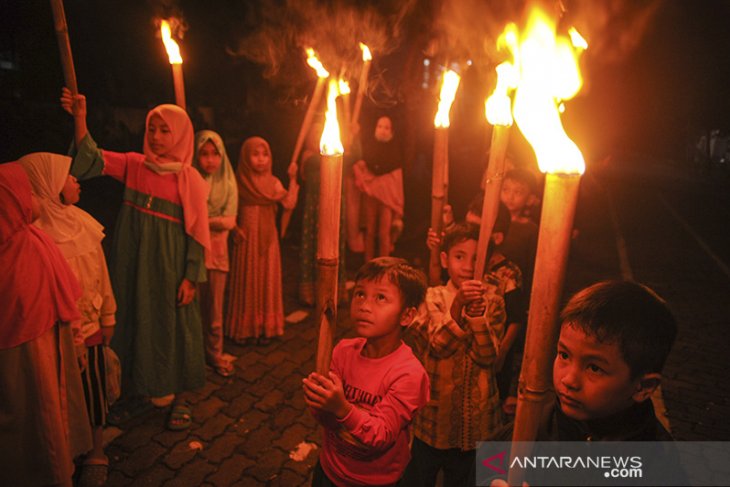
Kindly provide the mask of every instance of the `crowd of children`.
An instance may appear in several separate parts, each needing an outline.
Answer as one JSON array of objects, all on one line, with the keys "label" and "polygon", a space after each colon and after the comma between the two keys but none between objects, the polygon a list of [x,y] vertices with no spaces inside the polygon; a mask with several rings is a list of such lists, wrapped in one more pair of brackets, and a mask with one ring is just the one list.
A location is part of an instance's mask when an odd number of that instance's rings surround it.
[{"label": "crowd of children", "polygon": [[[142,153],[118,153],[99,149],[86,128],[86,98],[63,89],[61,104],[73,117],[75,130],[72,157],[39,152],[0,166],[0,257],[7,270],[0,279],[0,291],[9,306],[0,307],[0,476],[13,484],[70,485],[74,458],[83,455],[79,485],[104,485],[109,460],[103,451],[102,430],[111,414],[107,390],[108,358],[115,352],[119,356],[124,397],[116,412],[119,421],[143,404],[169,409],[167,428],[180,431],[191,426],[192,411],[183,394],[205,384],[205,363],[223,378],[234,374],[233,357],[223,352],[224,335],[240,345],[266,345],[284,333],[281,255],[276,220],[278,206],[293,210],[298,198],[297,163],[290,164],[288,188],[272,172],[272,150],[260,136],[245,139],[234,171],[220,135],[208,129],[195,133],[187,112],[171,104],[154,107],[147,115]],[[329,374],[313,372],[303,379],[304,400],[323,429],[323,447],[311,483],[317,486],[384,485],[433,486],[441,470],[445,486],[474,486],[477,443],[509,436],[509,419],[514,413],[537,237],[535,176],[523,168],[505,173],[500,196],[502,207],[489,243],[485,275],[474,276],[482,196],[478,194],[462,224],[447,210],[444,235],[429,232],[427,247],[439,249],[446,283],[427,288],[424,275],[403,259],[389,257],[403,217],[402,162],[390,117],[381,117],[362,159],[353,163],[349,199],[362,197],[365,211],[364,264],[356,274],[350,302],[350,320],[358,338],[343,339],[334,347]],[[555,396],[539,434],[545,439],[578,440],[669,439],[654,415],[650,399],[676,334],[676,324],[665,303],[648,288],[632,282],[601,282],[576,294],[565,307],[553,371]],[[108,175],[125,185],[108,267],[101,245],[105,230],[92,216],[73,205],[79,201],[79,180]],[[317,159],[304,156],[307,187],[300,301],[312,305],[315,276]],[[340,244],[344,258],[345,232],[347,223],[343,222]],[[344,268],[342,264],[339,291],[344,296]]]}]

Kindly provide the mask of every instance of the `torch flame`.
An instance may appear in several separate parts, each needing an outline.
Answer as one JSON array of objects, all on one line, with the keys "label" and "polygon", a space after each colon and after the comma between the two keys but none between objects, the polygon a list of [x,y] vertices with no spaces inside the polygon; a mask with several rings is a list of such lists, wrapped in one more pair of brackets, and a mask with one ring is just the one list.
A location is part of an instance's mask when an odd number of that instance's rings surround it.
[{"label": "torch flame", "polygon": [[320,141],[320,151],[322,155],[336,155],[344,153],[344,149],[341,141],[338,121],[337,116],[336,99],[339,93],[337,80],[331,79],[329,82],[327,100],[327,110],[325,114],[325,122],[323,132]]},{"label": "torch flame", "polygon": [[588,48],[588,44],[586,40],[582,36],[573,26],[569,30],[569,34],[573,45],[575,48],[584,50]]},{"label": "torch flame", "polygon": [[163,43],[167,52],[170,64],[182,64],[183,62],[178,44],[172,38],[170,25],[168,21],[162,19],[160,27],[160,30]]},{"label": "torch flame", "polygon": [[509,94],[510,91],[516,88],[519,77],[516,67],[512,63],[504,62],[496,67],[496,71],[498,76],[496,87],[492,95],[488,97],[485,103],[485,111],[488,122],[493,125],[511,126],[513,122],[511,111],[511,100]]},{"label": "torch flame", "polygon": [[372,55],[370,50],[367,45],[363,44],[365,43],[360,42],[359,45],[362,51],[362,58],[363,62],[371,61],[372,59]]},{"label": "torch flame", "polygon": [[555,23],[543,12],[537,8],[533,8],[519,46],[520,77],[514,101],[514,119],[535,152],[540,170],[544,172],[572,174],[582,174],[585,169],[584,159],[577,145],[567,136],[560,119],[559,107],[563,100],[567,100],[576,95],[582,86],[582,80],[577,60],[578,53],[567,38],[556,36]]},{"label": "torch flame", "polygon": [[313,49],[308,47],[306,50],[308,57],[307,62],[309,66],[313,68],[316,72],[319,78],[325,78],[329,77],[329,73],[324,67],[317,57]]},{"label": "torch flame", "polygon": [[348,82],[340,78],[338,82],[339,86],[339,94],[342,95],[346,95],[351,93],[351,91]]},{"label": "torch flame", "polygon": [[444,72],[438,107],[434,122],[435,127],[444,128],[450,127],[449,114],[457,90],[460,82],[460,76],[452,70],[448,70]]}]

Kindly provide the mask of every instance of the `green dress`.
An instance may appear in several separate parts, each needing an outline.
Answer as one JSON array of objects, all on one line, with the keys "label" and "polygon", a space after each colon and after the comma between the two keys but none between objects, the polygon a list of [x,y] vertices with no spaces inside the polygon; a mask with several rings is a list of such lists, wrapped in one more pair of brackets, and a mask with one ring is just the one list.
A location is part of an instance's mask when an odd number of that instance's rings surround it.
[{"label": "green dress", "polygon": [[177,178],[175,174],[160,175],[144,167],[144,155],[136,153],[117,153],[99,150],[88,135],[82,142],[74,158],[71,174],[82,180],[101,175],[109,175],[125,184],[123,202],[116,223],[110,261],[110,277],[118,305],[116,329],[111,345],[121,360],[124,394],[134,393],[156,397],[202,387],[205,381],[204,354],[202,326],[197,294],[191,305],[177,307],[177,291],[184,277],[195,283],[206,280],[203,247],[185,232],[182,207],[177,196]]}]

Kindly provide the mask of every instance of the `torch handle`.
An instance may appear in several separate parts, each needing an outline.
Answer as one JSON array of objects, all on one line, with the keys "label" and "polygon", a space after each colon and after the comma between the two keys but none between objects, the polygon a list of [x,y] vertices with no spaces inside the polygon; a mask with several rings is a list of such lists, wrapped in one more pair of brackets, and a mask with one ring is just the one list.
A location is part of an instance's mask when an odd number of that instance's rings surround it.
[{"label": "torch handle", "polygon": [[54,26],[57,38],[66,87],[74,94],[78,94],[78,89],[76,76],[68,32],[64,8],[62,0],[52,0],[50,1],[54,19]]},{"label": "torch handle", "polygon": [[[446,202],[446,187],[448,164],[448,128],[435,128],[434,136],[432,188],[431,228],[440,238],[443,228],[443,209]],[[430,249],[429,268],[429,281],[431,285],[439,285],[441,280],[441,268],[439,259],[440,249]]]},{"label": "torch handle", "polygon": [[182,64],[171,64],[173,76],[174,91],[175,95],[176,104],[184,110],[186,110],[186,98],[183,73]]},{"label": "torch handle", "polygon": [[358,123],[359,125],[359,119],[364,96],[367,89],[368,81],[368,75],[371,61],[365,61],[363,65],[359,82],[358,90],[355,102],[351,120],[351,124]]},{"label": "torch handle", "polygon": [[308,107],[297,138],[290,163],[297,163],[305,140],[313,119],[315,111],[322,97],[324,90],[326,78],[318,78],[317,83]]}]

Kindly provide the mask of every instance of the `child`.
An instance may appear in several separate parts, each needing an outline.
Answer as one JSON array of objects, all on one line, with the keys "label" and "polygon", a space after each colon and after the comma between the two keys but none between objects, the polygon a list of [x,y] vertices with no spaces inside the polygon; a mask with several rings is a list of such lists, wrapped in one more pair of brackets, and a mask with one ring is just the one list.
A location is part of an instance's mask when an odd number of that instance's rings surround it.
[{"label": "child", "polygon": [[32,195],[30,182],[22,167],[16,163],[0,164],[0,262],[3,270],[0,274],[0,294],[2,301],[0,308],[0,485],[72,485],[73,458],[92,448],[91,436],[77,361],[75,356],[70,322],[80,318],[76,303],[81,294],[78,283],[62,254],[51,238],[31,223],[40,216],[40,205],[36,197]]},{"label": "child", "polygon": [[317,419],[324,427],[323,448],[312,481],[312,486],[335,486],[394,485],[401,478],[409,459],[409,425],[415,412],[428,401],[428,377],[409,347],[400,340],[401,330],[410,324],[425,294],[425,277],[402,259],[383,257],[368,262],[358,271],[350,310],[359,338],[341,340],[333,350],[331,370],[327,377],[313,372],[303,380],[305,399]]},{"label": "child", "polygon": [[88,413],[93,434],[93,449],[86,455],[81,474],[81,485],[102,485],[106,480],[109,461],[103,450],[103,430],[109,407],[106,392],[105,359],[105,345],[109,345],[114,332],[116,305],[101,244],[104,235],[102,226],[90,215],[74,205],[79,201],[80,188],[75,178],[69,174],[71,159],[66,156],[48,153],[36,153],[22,157],[18,161],[27,173],[35,195],[40,199],[41,217],[33,223],[46,232],[55,242],[81,285],[82,295],[77,303],[82,319],[74,342],[83,349],[82,355],[86,356],[86,365],[81,373]]},{"label": "child", "polygon": [[251,137],[243,143],[236,172],[239,201],[237,224],[233,234],[234,240],[231,258],[231,270],[225,326],[225,334],[238,342],[248,344],[268,345],[272,337],[282,336],[284,327],[281,263],[276,220],[277,203],[288,209],[293,209],[296,204],[299,187],[296,180],[297,166],[294,162],[288,167],[289,189],[285,189],[279,180],[272,173],[272,158],[269,144],[261,137]]},{"label": "child", "polygon": [[234,366],[223,354],[223,303],[227,276],[229,269],[228,238],[230,230],[234,228],[238,205],[238,196],[236,180],[221,137],[213,131],[203,130],[195,134],[195,153],[193,164],[210,186],[210,192],[208,198],[208,215],[211,239],[211,249],[205,253],[205,262],[208,273],[208,282],[200,285],[201,297],[201,308],[205,330],[205,350],[207,363],[222,377],[230,377],[234,371]]},{"label": "child", "polygon": [[414,423],[413,457],[404,477],[404,486],[434,486],[438,472],[443,468],[445,485],[465,485],[474,466],[477,442],[489,438],[501,424],[502,418],[495,366],[504,332],[506,315],[504,300],[493,286],[473,278],[479,229],[472,225],[456,224],[445,236],[440,257],[442,266],[448,270],[450,281],[444,286],[430,287],[427,292],[425,304],[409,328],[431,381],[431,401],[416,416]]},{"label": "child", "polygon": [[[123,377],[123,389],[151,397],[154,406],[165,407],[174,402],[177,393],[204,386],[205,376],[202,327],[195,284],[205,280],[204,249],[211,248],[207,212],[207,184],[192,166],[194,150],[192,125],[185,111],[174,105],[159,105],[147,114],[143,153],[116,153],[98,149],[86,128],[86,101],[83,95],[74,96],[65,87],[61,99],[63,108],[74,115],[76,152],[70,173],[81,180],[107,174],[125,184],[123,201],[117,221],[112,249],[111,280],[118,306],[116,331],[111,346],[119,354]],[[189,428],[192,419],[190,407],[181,400],[170,411],[167,427],[174,430]]]},{"label": "child", "polygon": [[388,256],[392,252],[394,243],[402,228],[402,220],[404,203],[402,165],[402,156],[398,142],[394,138],[392,120],[386,116],[378,118],[374,134],[374,140],[367,144],[363,144],[363,160],[356,162],[353,168],[356,187],[363,192],[366,229],[365,236],[365,262],[371,260],[375,255],[375,241],[377,235],[378,243],[378,256]]},{"label": "child", "polygon": [[508,209],[511,217],[510,230],[502,243],[501,250],[504,255],[518,265],[523,272],[526,288],[529,292],[532,276],[537,245],[538,225],[529,217],[527,213],[537,200],[536,191],[537,184],[534,175],[526,169],[514,169],[507,172],[503,180],[500,196],[501,201]]}]

